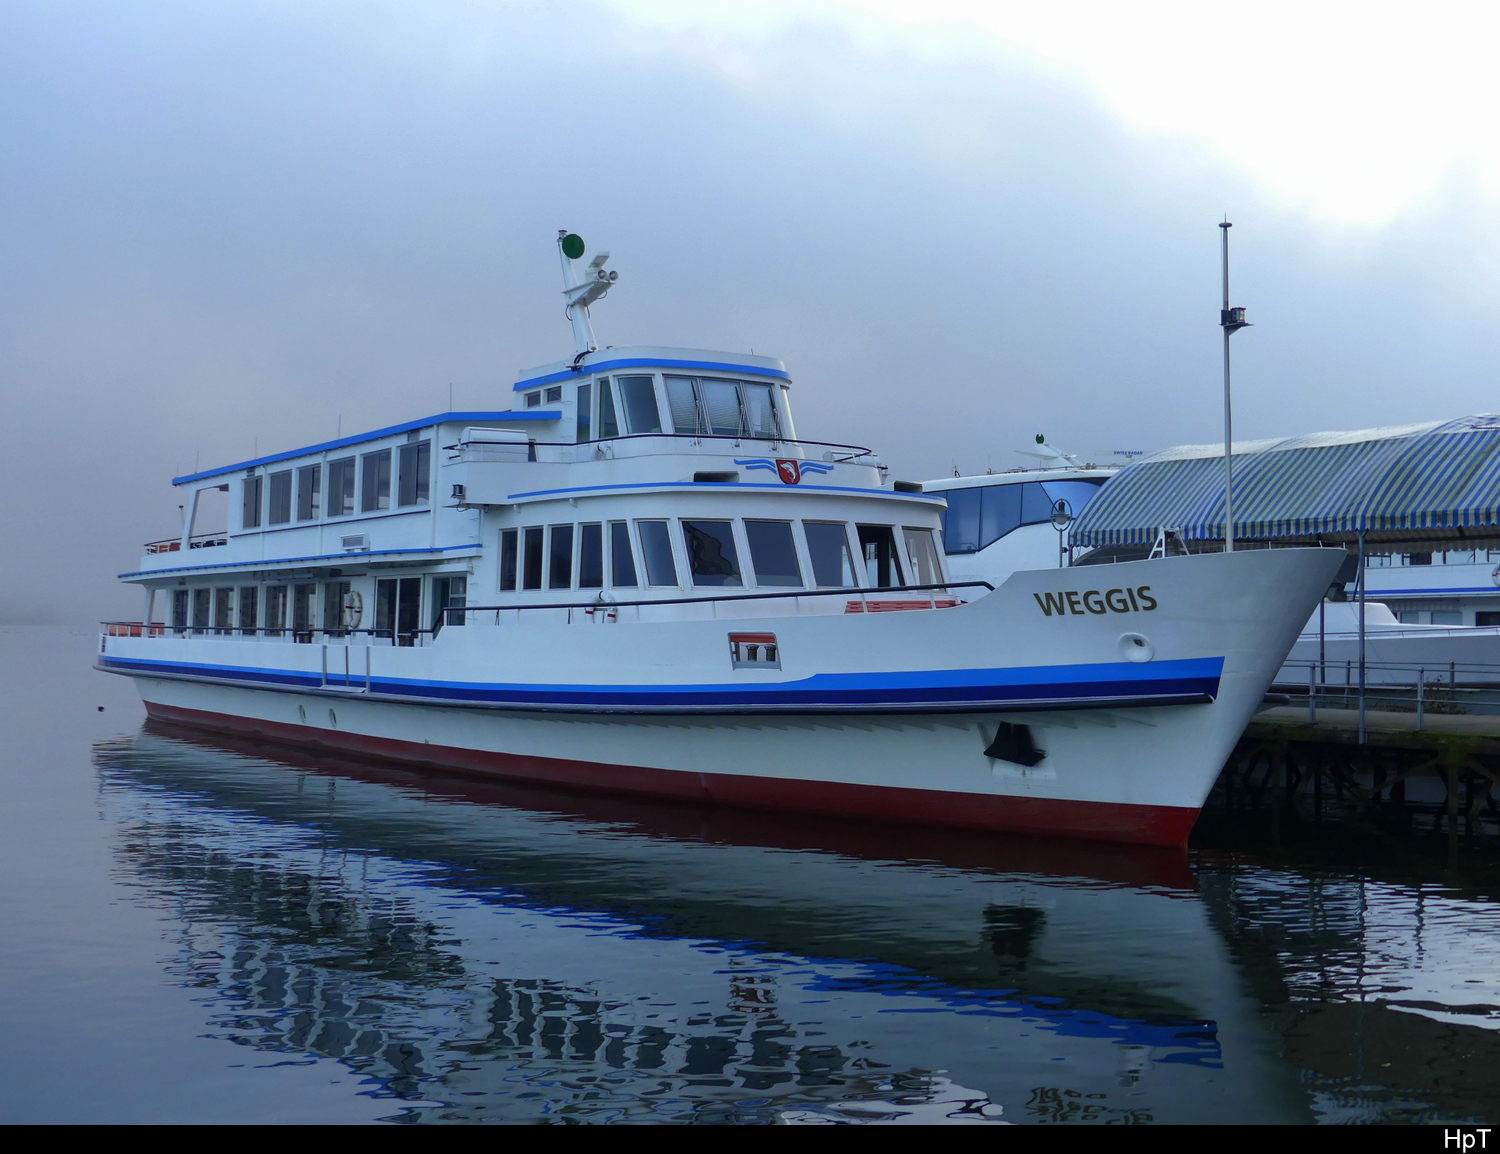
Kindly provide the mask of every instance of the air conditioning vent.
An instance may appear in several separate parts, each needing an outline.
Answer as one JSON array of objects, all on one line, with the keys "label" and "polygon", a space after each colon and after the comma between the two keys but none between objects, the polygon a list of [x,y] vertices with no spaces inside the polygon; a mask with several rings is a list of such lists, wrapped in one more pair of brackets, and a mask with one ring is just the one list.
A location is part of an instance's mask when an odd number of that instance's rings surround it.
[{"label": "air conditioning vent", "polygon": [[893,481],[893,488],[896,492],[911,493],[923,493],[923,486],[919,483],[902,481]]},{"label": "air conditioning vent", "polygon": [[368,535],[364,534],[357,534],[353,535],[346,535],[341,537],[341,545],[344,550],[352,552],[369,550],[370,546]]}]

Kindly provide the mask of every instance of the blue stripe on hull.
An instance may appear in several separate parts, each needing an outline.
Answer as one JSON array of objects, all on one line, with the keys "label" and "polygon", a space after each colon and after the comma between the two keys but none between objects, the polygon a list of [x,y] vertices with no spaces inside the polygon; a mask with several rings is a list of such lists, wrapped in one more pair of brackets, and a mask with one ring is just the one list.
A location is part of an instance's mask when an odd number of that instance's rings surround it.
[{"label": "blue stripe on hull", "polygon": [[[791,682],[744,685],[555,685],[455,682],[375,677],[369,683],[371,693],[449,703],[524,708],[649,712],[871,710],[905,711],[938,708],[1004,708],[1184,700],[1211,700],[1217,696],[1224,659],[1203,658],[1138,664],[1116,663],[1012,668],[817,675]],[[305,689],[364,687],[363,678],[323,680],[320,673],[103,656],[99,665],[116,672],[231,681],[260,686]]]}]

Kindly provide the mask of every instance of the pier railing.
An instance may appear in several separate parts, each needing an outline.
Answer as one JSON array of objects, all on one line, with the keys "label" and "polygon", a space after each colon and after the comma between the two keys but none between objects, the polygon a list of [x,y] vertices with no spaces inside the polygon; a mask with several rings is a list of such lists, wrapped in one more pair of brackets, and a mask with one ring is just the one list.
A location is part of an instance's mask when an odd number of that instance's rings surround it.
[{"label": "pier railing", "polygon": [[1359,709],[1362,700],[1365,708],[1416,714],[1416,729],[1422,730],[1428,713],[1500,713],[1500,664],[1453,662],[1433,664],[1398,663],[1365,661],[1362,679],[1360,662],[1352,660],[1339,661],[1287,661],[1276,679],[1275,690],[1288,696],[1294,705],[1306,704],[1309,722],[1316,722],[1318,709]]}]

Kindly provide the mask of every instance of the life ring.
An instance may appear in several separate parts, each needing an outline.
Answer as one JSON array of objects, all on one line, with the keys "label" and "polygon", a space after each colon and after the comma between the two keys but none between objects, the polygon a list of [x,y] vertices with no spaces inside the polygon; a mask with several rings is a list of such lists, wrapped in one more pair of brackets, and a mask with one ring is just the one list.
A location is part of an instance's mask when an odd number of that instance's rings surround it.
[{"label": "life ring", "polygon": [[344,629],[359,629],[363,615],[363,601],[361,593],[357,591],[349,591],[344,594],[342,601],[342,622]]}]

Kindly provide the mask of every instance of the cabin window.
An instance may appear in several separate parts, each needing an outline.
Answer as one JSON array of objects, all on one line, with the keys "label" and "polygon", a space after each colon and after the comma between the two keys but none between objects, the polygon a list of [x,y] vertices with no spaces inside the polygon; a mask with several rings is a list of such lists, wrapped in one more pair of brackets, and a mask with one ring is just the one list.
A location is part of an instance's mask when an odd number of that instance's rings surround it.
[{"label": "cabin window", "polygon": [[572,573],[574,525],[555,525],[550,528],[548,571],[548,588],[553,589],[567,589],[572,587]]},{"label": "cabin window", "polygon": [[361,458],[361,512],[384,511],[390,507],[391,485],[391,449],[385,449],[380,451],[364,454]]},{"label": "cabin window", "polygon": [[931,529],[923,528],[905,527],[903,533],[909,561],[915,576],[915,584],[936,584],[942,581],[941,569]]},{"label": "cabin window", "polygon": [[431,442],[426,439],[401,445],[399,451],[398,506],[427,505],[430,496]]},{"label": "cabin window", "polygon": [[348,631],[344,628],[343,611],[344,600],[351,590],[351,581],[329,581],[323,587],[322,627],[324,631],[334,636],[344,636]]},{"label": "cabin window", "polygon": [[637,588],[639,584],[631,543],[628,524],[624,522],[610,522],[610,584],[615,587]]},{"label": "cabin window", "polygon": [[543,547],[544,529],[539,526],[524,529],[523,588],[527,590],[540,590],[542,586],[543,562]]},{"label": "cabin window", "polygon": [[189,624],[189,613],[190,591],[186,589],[173,590],[171,614],[171,623],[174,628],[179,631],[185,630]]},{"label": "cabin window", "polygon": [[435,636],[446,625],[465,625],[466,614],[462,610],[466,604],[467,576],[458,576],[434,578],[432,582],[433,597],[432,602],[432,629]]},{"label": "cabin window", "polygon": [[682,524],[694,586],[741,586],[742,582],[731,521],[683,520]]},{"label": "cabin window", "polygon": [[286,470],[269,475],[269,506],[267,519],[269,524],[282,524],[290,522],[292,518],[292,471]]},{"label": "cabin window", "polygon": [[619,402],[627,431],[632,434],[658,433],[662,431],[653,378],[649,376],[625,376],[615,378],[615,385],[619,393]]},{"label": "cabin window", "polygon": [[242,633],[254,636],[258,622],[257,616],[259,587],[255,586],[249,586],[238,589],[238,624]]},{"label": "cabin window", "polygon": [[244,479],[242,486],[242,528],[251,529],[259,527],[261,523],[263,479],[260,475]]},{"label": "cabin window", "polygon": [[499,587],[501,591],[511,591],[516,589],[518,572],[518,529],[505,529],[500,532]]},{"label": "cabin window", "polygon": [[422,578],[381,579],[376,582],[376,616],[375,625],[378,635],[390,638],[397,646],[412,646],[420,629]]},{"label": "cabin window", "polygon": [[548,387],[545,391],[545,402],[550,404],[553,403],[560,403],[562,399],[562,390],[561,386]]},{"label": "cabin window", "polygon": [[845,524],[838,523],[804,522],[804,530],[815,587],[853,588],[858,582]]},{"label": "cabin window", "polygon": [[268,630],[278,633],[286,627],[286,617],[288,594],[288,588],[283,585],[267,586],[266,593],[265,616],[264,626]]},{"label": "cabin window", "polygon": [[864,576],[868,585],[879,587],[902,585],[903,581],[892,527],[885,525],[858,525],[857,530],[865,571]]},{"label": "cabin window", "polygon": [[803,584],[790,522],[746,520],[744,525],[756,583],[761,586],[799,586]]},{"label": "cabin window", "polygon": [[592,384],[585,384],[578,386],[576,393],[576,431],[575,442],[580,443],[592,440]]},{"label": "cabin window", "polygon": [[203,631],[209,626],[211,611],[211,590],[206,588],[192,590],[192,619],[191,623],[195,631]]},{"label": "cabin window", "polygon": [[331,461],[328,466],[327,515],[331,517],[344,516],[355,512],[356,467],[356,457],[350,457]]},{"label": "cabin window", "polygon": [[540,391],[536,391],[525,394],[525,408],[535,408],[540,407],[542,400],[542,395]]},{"label": "cabin window", "polygon": [[579,555],[578,586],[582,589],[593,589],[602,588],[604,584],[603,527],[599,522],[579,526]]},{"label": "cabin window", "polygon": [[298,584],[293,586],[292,627],[296,640],[310,642],[312,632],[315,627],[314,617],[317,589],[317,584]]},{"label": "cabin window", "polygon": [[618,437],[620,431],[613,394],[614,392],[608,379],[602,379],[598,382],[599,392],[599,426],[598,437],[601,439]]},{"label": "cabin window", "polygon": [[297,511],[297,520],[309,520],[319,518],[321,510],[321,465],[304,466],[298,470]]},{"label": "cabin window", "polygon": [[674,586],[678,584],[667,521],[639,521],[638,528],[647,581],[650,586]]},{"label": "cabin window", "polygon": [[234,588],[228,587],[214,589],[213,622],[216,633],[222,635],[230,634],[233,621]]}]

